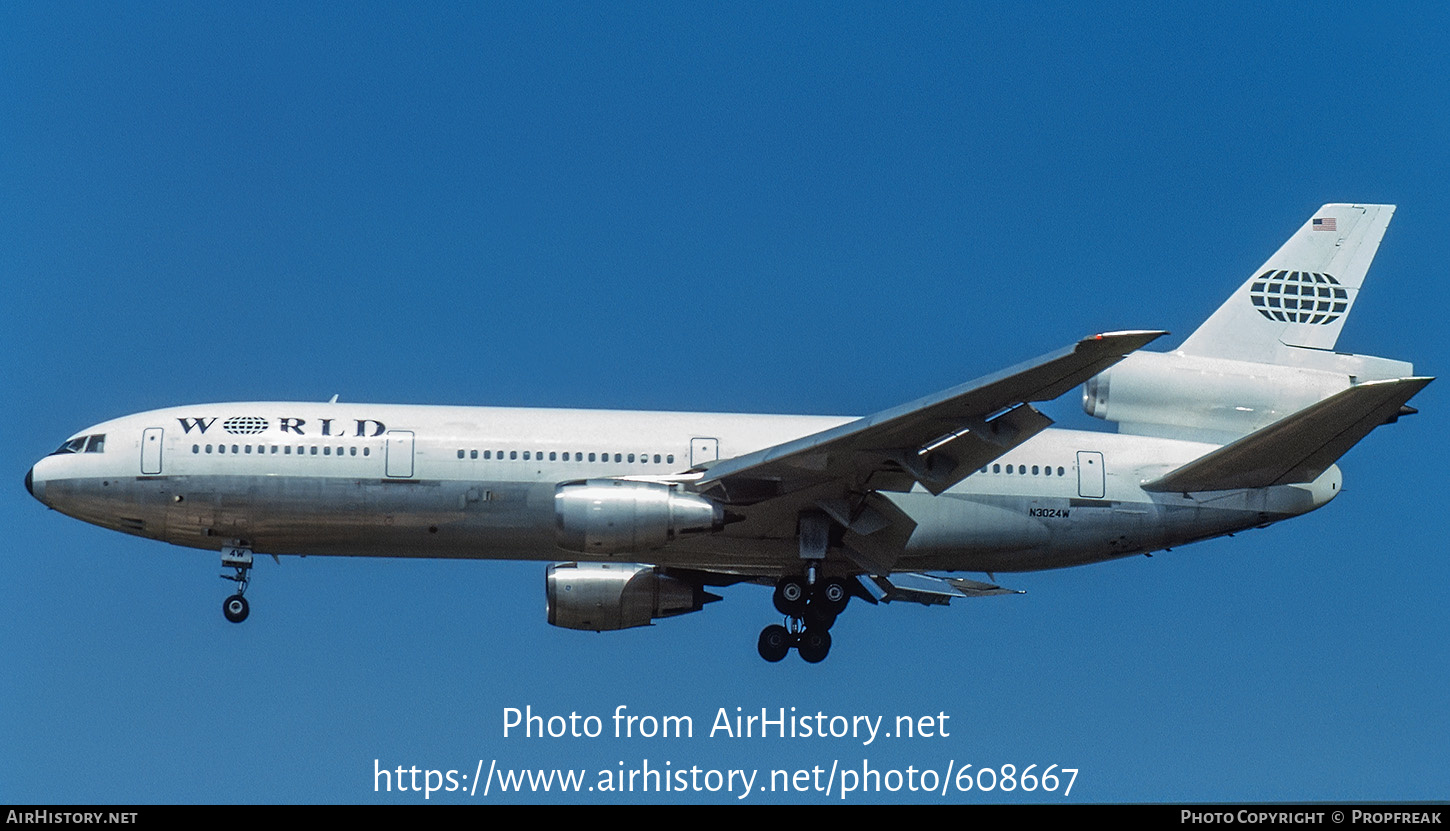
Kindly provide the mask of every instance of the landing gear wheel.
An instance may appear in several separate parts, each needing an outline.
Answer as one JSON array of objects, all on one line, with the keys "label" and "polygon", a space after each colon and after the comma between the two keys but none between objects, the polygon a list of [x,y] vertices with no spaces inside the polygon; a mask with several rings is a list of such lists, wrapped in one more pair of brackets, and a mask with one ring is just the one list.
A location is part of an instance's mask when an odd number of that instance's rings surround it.
[{"label": "landing gear wheel", "polygon": [[249,614],[249,604],[242,595],[238,594],[227,598],[224,602],[223,611],[227,620],[233,623],[239,623],[245,620]]},{"label": "landing gear wheel", "polygon": [[845,581],[839,578],[831,578],[824,581],[816,587],[813,603],[821,603],[829,609],[833,616],[838,615],[845,609],[850,599],[849,589]]},{"label": "landing gear wheel", "polygon": [[809,628],[800,635],[797,649],[802,659],[809,663],[818,663],[826,658],[831,646],[831,637],[827,631]]},{"label": "landing gear wheel", "polygon": [[761,632],[758,642],[758,651],[762,658],[769,662],[779,662],[787,655],[793,643],[794,639],[784,626],[776,624],[768,626]]},{"label": "landing gear wheel", "polygon": [[778,582],[773,596],[773,602],[775,607],[780,613],[790,617],[800,617],[805,610],[808,596],[807,587],[803,579],[796,577],[785,577]]}]

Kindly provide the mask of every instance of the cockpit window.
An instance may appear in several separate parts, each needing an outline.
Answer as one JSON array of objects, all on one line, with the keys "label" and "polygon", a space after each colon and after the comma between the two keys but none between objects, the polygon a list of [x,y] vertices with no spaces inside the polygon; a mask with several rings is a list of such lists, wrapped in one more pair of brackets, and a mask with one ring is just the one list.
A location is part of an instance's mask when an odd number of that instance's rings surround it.
[{"label": "cockpit window", "polygon": [[85,446],[88,437],[77,437],[64,443],[50,455],[58,455],[82,452]]},{"label": "cockpit window", "polygon": [[57,455],[86,452],[91,453],[99,453],[104,451],[105,434],[77,437],[67,441],[49,455]]}]

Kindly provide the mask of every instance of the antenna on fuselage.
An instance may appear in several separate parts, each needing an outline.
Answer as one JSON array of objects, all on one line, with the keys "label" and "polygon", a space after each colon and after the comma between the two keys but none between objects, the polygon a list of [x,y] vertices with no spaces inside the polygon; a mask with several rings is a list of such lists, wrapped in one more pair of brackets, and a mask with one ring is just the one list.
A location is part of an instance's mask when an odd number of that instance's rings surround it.
[{"label": "antenna on fuselage", "polygon": [[334,394],[331,398],[327,403],[332,404],[338,403],[339,394]]}]

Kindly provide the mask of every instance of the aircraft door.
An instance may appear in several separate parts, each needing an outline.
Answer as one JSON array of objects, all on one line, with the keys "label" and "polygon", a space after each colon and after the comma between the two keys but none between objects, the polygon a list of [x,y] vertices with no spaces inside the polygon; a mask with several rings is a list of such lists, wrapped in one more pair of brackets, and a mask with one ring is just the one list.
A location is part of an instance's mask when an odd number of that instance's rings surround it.
[{"label": "aircraft door", "polygon": [[1079,487],[1079,496],[1086,498],[1103,498],[1105,494],[1105,477],[1103,453],[1094,451],[1078,451],[1077,455]]},{"label": "aircraft door", "polygon": [[413,476],[414,462],[414,433],[410,431],[388,431],[386,435],[386,458],[385,467],[387,476],[391,478],[407,478]]},{"label": "aircraft door", "polygon": [[690,463],[692,467],[718,459],[718,438],[693,438],[691,442]]},{"label": "aircraft door", "polygon": [[162,471],[162,462],[163,428],[147,428],[143,431],[141,451],[141,475],[159,475]]}]

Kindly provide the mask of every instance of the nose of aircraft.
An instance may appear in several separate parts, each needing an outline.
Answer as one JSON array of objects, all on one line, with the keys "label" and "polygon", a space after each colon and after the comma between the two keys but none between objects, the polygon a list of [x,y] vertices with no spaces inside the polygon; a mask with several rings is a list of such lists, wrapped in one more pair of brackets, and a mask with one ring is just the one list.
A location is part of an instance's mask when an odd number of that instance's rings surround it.
[{"label": "nose of aircraft", "polygon": [[32,467],[27,473],[24,480],[26,489],[33,497],[43,502],[43,497],[44,485],[43,480],[38,486],[34,479],[34,468]]}]

